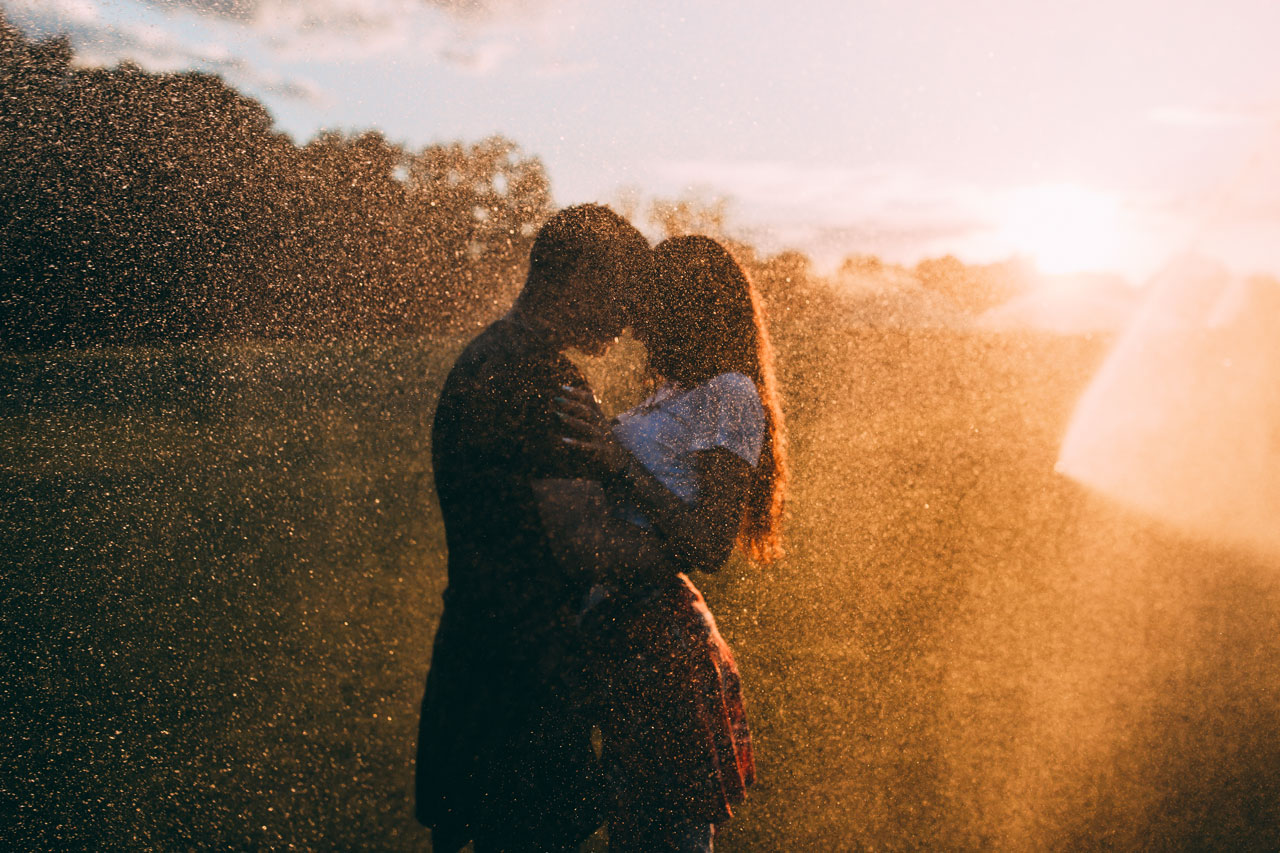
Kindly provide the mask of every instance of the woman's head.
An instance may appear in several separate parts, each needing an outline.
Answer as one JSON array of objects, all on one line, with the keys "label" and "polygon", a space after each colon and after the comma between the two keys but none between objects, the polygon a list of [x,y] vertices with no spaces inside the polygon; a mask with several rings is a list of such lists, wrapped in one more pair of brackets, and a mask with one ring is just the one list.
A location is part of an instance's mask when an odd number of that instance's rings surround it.
[{"label": "woman's head", "polygon": [[652,298],[637,310],[635,331],[648,350],[650,367],[666,379],[684,386],[696,385],[720,373],[736,370],[753,376],[752,365],[758,363],[763,324],[752,287],[743,270],[722,246],[706,236],[687,236],[664,240],[655,250],[658,285]]},{"label": "woman's head", "polygon": [[647,350],[651,368],[663,378],[688,389],[724,372],[739,372],[754,380],[766,414],[766,431],[754,486],[747,499],[739,541],[751,558],[767,563],[780,553],[780,527],[786,474],[783,423],[773,372],[773,357],[760,300],[743,269],[719,243],[702,235],[666,239],[656,247],[657,288],[636,312],[635,331]]}]

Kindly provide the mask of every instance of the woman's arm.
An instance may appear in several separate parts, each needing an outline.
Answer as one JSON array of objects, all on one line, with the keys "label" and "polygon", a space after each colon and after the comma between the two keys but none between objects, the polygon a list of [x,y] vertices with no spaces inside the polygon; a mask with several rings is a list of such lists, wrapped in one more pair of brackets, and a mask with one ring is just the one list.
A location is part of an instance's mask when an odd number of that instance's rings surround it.
[{"label": "woman's arm", "polygon": [[579,479],[544,479],[533,481],[533,486],[539,513],[553,555],[562,566],[572,573],[601,582],[626,587],[651,583],[673,575],[682,569],[675,567],[660,537],[622,519],[612,512],[612,500],[607,497],[599,481]]},{"label": "woman's arm", "polygon": [[753,470],[745,460],[725,448],[697,451],[692,454],[698,487],[696,500],[691,503],[685,502],[669,490],[623,447],[629,461],[619,474],[606,480],[606,489],[639,505],[646,515],[663,534],[669,551],[677,562],[692,569],[714,571],[726,562],[734,546],[741,523],[745,495],[751,485]]}]

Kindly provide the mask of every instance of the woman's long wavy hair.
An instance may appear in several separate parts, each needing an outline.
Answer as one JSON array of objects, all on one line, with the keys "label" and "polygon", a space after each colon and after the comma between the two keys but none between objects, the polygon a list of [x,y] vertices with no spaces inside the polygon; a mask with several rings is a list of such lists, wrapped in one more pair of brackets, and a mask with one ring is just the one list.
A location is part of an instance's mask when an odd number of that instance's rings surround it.
[{"label": "woman's long wavy hair", "polygon": [[655,248],[658,283],[651,307],[639,325],[647,347],[650,367],[659,377],[689,389],[721,373],[737,371],[753,379],[765,410],[766,428],[759,464],[745,507],[737,542],[754,562],[767,563],[781,555],[781,524],[787,475],[784,425],[774,376],[773,355],[759,295],[738,263],[718,242],[700,235],[669,238]]}]

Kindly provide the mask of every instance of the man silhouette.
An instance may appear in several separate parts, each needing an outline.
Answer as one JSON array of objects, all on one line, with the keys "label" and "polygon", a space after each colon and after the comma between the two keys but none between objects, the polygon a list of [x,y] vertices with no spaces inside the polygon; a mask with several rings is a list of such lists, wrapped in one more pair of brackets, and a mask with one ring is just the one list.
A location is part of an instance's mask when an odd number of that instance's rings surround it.
[{"label": "man silhouette", "polygon": [[584,204],[558,212],[541,229],[532,248],[528,278],[512,310],[475,337],[453,365],[439,399],[433,427],[433,465],[448,547],[448,583],[422,708],[416,774],[417,819],[430,828],[435,851],[454,851],[473,840],[476,852],[573,850],[605,817],[600,768],[590,741],[591,722],[581,701],[581,650],[576,647],[574,616],[584,594],[599,575],[596,556],[605,541],[625,540],[631,566],[611,565],[609,571],[651,570],[662,562],[656,545],[637,527],[614,518],[584,462],[560,436],[552,401],[567,388],[587,388],[586,379],[562,353],[569,348],[602,354],[626,325],[631,305],[651,288],[652,260],[649,244],[638,231],[606,207]]}]

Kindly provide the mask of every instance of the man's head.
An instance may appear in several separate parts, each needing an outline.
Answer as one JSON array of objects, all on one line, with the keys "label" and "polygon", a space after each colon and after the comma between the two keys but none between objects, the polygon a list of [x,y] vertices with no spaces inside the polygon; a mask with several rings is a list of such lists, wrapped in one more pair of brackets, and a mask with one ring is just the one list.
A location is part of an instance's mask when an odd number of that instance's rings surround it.
[{"label": "man's head", "polygon": [[531,252],[528,278],[518,300],[519,309],[553,326],[565,345],[591,353],[602,352],[631,320],[633,306],[648,296],[654,281],[652,250],[643,235],[610,208],[593,203],[566,208],[553,215],[540,229]]}]

